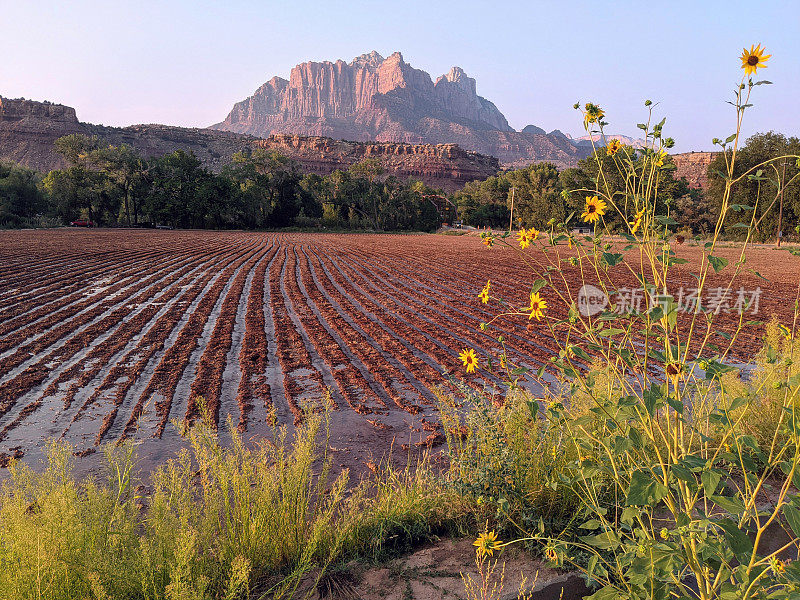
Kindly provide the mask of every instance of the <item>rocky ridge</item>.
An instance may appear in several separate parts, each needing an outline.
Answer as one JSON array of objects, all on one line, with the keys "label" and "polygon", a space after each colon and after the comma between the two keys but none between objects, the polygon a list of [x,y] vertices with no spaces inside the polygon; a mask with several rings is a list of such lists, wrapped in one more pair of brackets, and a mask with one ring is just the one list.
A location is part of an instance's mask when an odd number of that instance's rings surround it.
[{"label": "rocky ridge", "polygon": [[191,151],[210,169],[217,172],[230,161],[234,152],[260,147],[280,152],[297,161],[302,172],[326,174],[338,168],[344,168],[367,157],[380,157],[387,171],[401,179],[417,178],[434,187],[453,191],[472,179],[483,179],[495,174],[500,168],[497,159],[466,151],[453,144],[433,146],[425,145],[342,142],[327,138],[294,136],[271,136],[266,139],[232,132],[158,125],[136,125],[125,127],[112,127],[79,122],[73,107],[21,99],[11,100],[0,97],[0,160],[9,160],[44,172],[65,166],[63,158],[54,151],[54,143],[57,138],[71,134],[96,135],[109,145],[130,144],[146,157],[162,155],[180,149]]},{"label": "rocky ridge", "polygon": [[590,151],[584,145],[575,143],[558,131],[550,133],[531,125],[518,132],[510,127],[506,119],[493,103],[477,94],[476,81],[457,66],[433,81],[429,74],[406,63],[398,51],[386,58],[374,51],[355,58],[349,63],[342,61],[306,62],[293,67],[288,80],[276,76],[258,88],[252,96],[235,104],[226,119],[211,128],[265,137],[276,132],[352,140],[420,144],[456,143],[464,149],[497,157],[504,166],[517,167],[546,159],[560,167],[573,166]]}]

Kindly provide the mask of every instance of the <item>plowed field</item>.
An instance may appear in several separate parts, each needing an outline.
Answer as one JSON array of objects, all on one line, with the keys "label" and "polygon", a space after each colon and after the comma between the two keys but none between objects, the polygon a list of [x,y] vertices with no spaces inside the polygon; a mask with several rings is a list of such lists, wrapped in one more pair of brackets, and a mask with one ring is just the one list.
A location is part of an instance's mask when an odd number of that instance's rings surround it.
[{"label": "plowed field", "polygon": [[[196,397],[203,396],[218,423],[231,423],[247,436],[256,437],[269,430],[269,423],[297,423],[306,399],[319,399],[327,388],[333,405],[333,446],[348,453],[348,462],[379,455],[394,442],[397,448],[429,445],[440,440],[431,386],[445,384],[444,371],[460,373],[459,350],[474,346],[482,358],[497,351],[500,333],[512,358],[535,369],[553,355],[557,348],[545,325],[525,319],[503,319],[486,333],[478,325],[494,316],[498,306],[481,304],[476,296],[488,278],[499,294],[521,302],[533,279],[510,251],[482,246],[477,236],[286,234],[227,232],[60,230],[0,233],[0,455],[39,455],[46,438],[63,438],[85,455],[104,442],[129,437],[142,442],[154,461],[170,453],[178,439],[173,422],[197,417]],[[800,258],[765,248],[754,250],[747,264],[770,281],[748,274],[736,282],[749,289],[762,288],[759,319],[775,314],[790,325],[800,266]],[[700,249],[681,246],[677,253],[691,261],[676,273],[676,285],[690,285]],[[760,328],[749,327],[738,346],[744,358],[758,347]],[[466,381],[477,388],[501,382],[495,374],[482,369]],[[566,281],[579,282],[579,272],[565,266]],[[566,308],[551,300],[549,314],[564,314]],[[736,249],[718,251],[735,263]],[[723,323],[733,324],[738,316],[721,317]]]}]

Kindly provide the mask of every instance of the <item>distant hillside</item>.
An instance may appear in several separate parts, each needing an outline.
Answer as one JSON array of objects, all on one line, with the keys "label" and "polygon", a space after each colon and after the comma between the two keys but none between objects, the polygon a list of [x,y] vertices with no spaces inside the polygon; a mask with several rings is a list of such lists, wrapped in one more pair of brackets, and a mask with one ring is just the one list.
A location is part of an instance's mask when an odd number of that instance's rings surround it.
[{"label": "distant hillside", "polygon": [[349,64],[343,61],[305,62],[293,68],[288,79],[273,77],[256,90],[252,96],[236,104],[226,118],[211,128],[265,137],[273,133],[325,136],[345,140],[435,144],[454,143],[465,149],[497,157],[504,166],[525,166],[535,161],[549,161],[561,167],[573,166],[588,153],[586,148],[558,131],[548,133],[530,124],[519,133],[509,126],[506,119],[493,103],[477,94],[475,79],[471,78],[459,67],[454,67],[434,82],[427,72],[411,67],[397,51],[386,59],[375,51],[355,58]]},{"label": "distant hillside", "polygon": [[83,123],[79,121],[73,108],[62,105],[21,99],[13,100],[0,97],[0,160],[10,160],[44,172],[65,166],[64,159],[53,150],[56,138],[71,134],[96,135],[111,145],[130,144],[146,157],[162,155],[180,149],[191,151],[211,170],[217,171],[230,162],[233,154],[244,149],[260,147],[275,150],[296,160],[304,172],[327,174],[338,168],[344,168],[367,157],[378,157],[388,172],[402,179],[412,177],[448,191],[458,189],[468,181],[489,177],[501,169],[497,159],[464,150],[455,145],[424,145],[340,142],[327,138],[291,136],[277,136],[264,139],[230,132],[156,125],[136,125],[120,128]]}]

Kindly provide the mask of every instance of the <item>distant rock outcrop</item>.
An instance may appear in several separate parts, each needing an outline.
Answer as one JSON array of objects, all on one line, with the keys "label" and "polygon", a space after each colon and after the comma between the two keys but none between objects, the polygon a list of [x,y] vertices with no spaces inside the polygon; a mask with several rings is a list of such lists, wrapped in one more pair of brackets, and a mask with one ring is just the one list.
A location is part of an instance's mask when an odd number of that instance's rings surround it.
[{"label": "distant rock outcrop", "polygon": [[343,61],[307,62],[293,67],[288,80],[274,76],[250,97],[236,104],[225,120],[211,128],[265,137],[276,132],[361,141],[374,141],[419,144],[455,143],[465,149],[497,157],[504,166],[524,166],[532,162],[546,160],[562,167],[573,165],[588,152],[564,136],[554,136],[537,127],[528,126],[521,132],[515,131],[493,103],[477,94],[476,82],[459,67],[454,67],[434,83],[428,73],[409,66],[398,51],[385,59],[375,51],[358,57],[349,63]]},{"label": "distant rock outcrop", "polygon": [[341,142],[328,138],[287,135],[271,136],[267,139],[224,131],[156,125],[135,125],[122,128],[80,123],[72,107],[26,100],[10,100],[0,97],[0,160],[9,160],[44,172],[65,166],[63,158],[55,152],[54,143],[57,138],[71,134],[96,135],[109,145],[130,144],[146,157],[163,155],[179,149],[191,151],[211,170],[217,171],[230,162],[233,154],[244,149],[265,148],[279,152],[297,161],[302,172],[327,174],[338,168],[345,168],[367,157],[379,157],[387,172],[403,180],[410,178],[419,179],[434,187],[453,192],[468,181],[488,178],[501,168],[496,158],[466,151],[453,144],[445,145]]},{"label": "distant rock outcrop", "polygon": [[367,158],[377,158],[387,172],[401,179],[414,178],[449,192],[459,189],[469,181],[482,180],[497,173],[501,169],[497,158],[467,151],[454,144],[443,144],[439,145],[365,142],[352,142],[323,137],[308,137],[289,134],[274,134],[265,139],[254,142],[259,147],[275,151],[300,163],[304,172],[326,175],[337,169],[344,169]]},{"label": "distant rock outcrop", "polygon": [[676,166],[675,176],[678,178],[685,177],[690,187],[704,190],[708,189],[708,169],[710,164],[719,153],[717,152],[687,152],[689,153],[673,154],[672,158]]}]

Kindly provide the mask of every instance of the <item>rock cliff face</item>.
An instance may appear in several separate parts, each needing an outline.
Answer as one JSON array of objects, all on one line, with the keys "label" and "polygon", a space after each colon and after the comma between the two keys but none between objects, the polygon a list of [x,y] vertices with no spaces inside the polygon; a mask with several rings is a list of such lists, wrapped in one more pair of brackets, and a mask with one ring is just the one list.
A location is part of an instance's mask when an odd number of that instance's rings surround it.
[{"label": "rock cliff face", "polygon": [[74,133],[99,137],[104,143],[112,145],[129,144],[146,157],[162,155],[180,149],[191,151],[211,170],[217,171],[230,162],[233,154],[244,149],[261,147],[276,151],[295,159],[303,172],[326,174],[338,168],[344,168],[367,157],[379,157],[388,172],[403,180],[413,176],[432,186],[450,191],[461,188],[465,182],[494,175],[500,167],[496,158],[465,151],[454,144],[436,146],[386,143],[362,143],[337,141],[327,138],[278,135],[265,139],[229,132],[156,125],[135,125],[122,128],[80,123],[73,108],[61,105],[23,100],[10,100],[0,97],[0,160],[9,160],[44,172],[65,166],[64,159],[53,150],[56,138]]},{"label": "rock cliff face", "polygon": [[274,76],[250,97],[236,104],[225,120],[211,128],[265,137],[273,133],[287,133],[361,141],[375,141],[416,144],[456,143],[464,149],[494,156],[505,166],[524,166],[534,161],[547,160],[562,166],[571,166],[588,153],[585,148],[530,125],[520,133],[512,129],[505,118],[493,103],[477,94],[475,81],[459,67],[454,67],[434,83],[428,74],[409,65],[398,51],[386,58],[373,51],[349,62],[305,62],[293,68],[288,80]]},{"label": "rock cliff face", "polygon": [[265,139],[256,141],[255,146],[278,152],[295,160],[301,165],[303,171],[325,175],[337,169],[344,169],[367,158],[378,158],[387,172],[401,179],[412,177],[449,192],[460,189],[466,182],[486,178],[497,173],[501,169],[497,158],[467,151],[454,144],[429,145],[423,144],[352,142],[323,137],[307,137],[290,134],[274,134]]},{"label": "rock cliff face", "polygon": [[0,96],[0,158],[23,164],[32,168],[43,170],[48,165],[61,165],[60,158],[53,150],[53,141],[59,137],[74,133],[85,133],[85,129],[79,122],[73,108],[57,104],[36,102],[22,99],[7,99]]},{"label": "rock cliff face", "polygon": [[686,153],[671,155],[676,166],[676,178],[685,177],[691,187],[705,190],[708,186],[708,168],[710,164],[719,153],[717,152],[691,152]]}]

